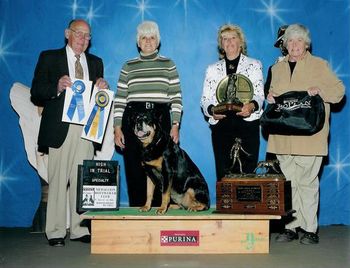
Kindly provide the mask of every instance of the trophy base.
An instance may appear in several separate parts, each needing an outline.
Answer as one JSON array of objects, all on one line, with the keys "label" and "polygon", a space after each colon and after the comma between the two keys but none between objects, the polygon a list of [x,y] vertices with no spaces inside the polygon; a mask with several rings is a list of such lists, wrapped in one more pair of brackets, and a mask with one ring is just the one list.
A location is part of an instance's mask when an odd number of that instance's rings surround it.
[{"label": "trophy base", "polygon": [[212,112],[216,114],[223,114],[229,112],[240,112],[242,111],[243,103],[223,103],[225,104],[220,104],[212,108]]},{"label": "trophy base", "polygon": [[223,213],[242,214],[251,214],[282,215],[288,215],[292,210],[291,187],[291,182],[286,180],[283,175],[267,174],[262,176],[254,174],[230,174],[216,183],[216,206],[217,212]]}]

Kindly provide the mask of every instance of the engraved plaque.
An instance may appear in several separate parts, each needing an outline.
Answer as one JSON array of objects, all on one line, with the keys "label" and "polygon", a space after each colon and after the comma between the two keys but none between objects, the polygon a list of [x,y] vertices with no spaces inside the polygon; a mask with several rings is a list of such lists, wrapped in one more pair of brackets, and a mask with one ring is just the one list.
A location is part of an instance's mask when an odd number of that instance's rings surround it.
[{"label": "engraved plaque", "polygon": [[253,185],[251,186],[237,186],[236,189],[236,193],[237,201],[250,201],[250,202],[254,201],[261,202],[262,200],[262,190],[260,186],[257,186]]}]

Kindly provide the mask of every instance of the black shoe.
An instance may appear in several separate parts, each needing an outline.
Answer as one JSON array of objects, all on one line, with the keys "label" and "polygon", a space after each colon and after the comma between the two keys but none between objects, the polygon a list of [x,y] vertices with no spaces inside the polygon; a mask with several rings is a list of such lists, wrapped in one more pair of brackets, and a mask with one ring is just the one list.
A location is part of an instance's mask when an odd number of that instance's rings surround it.
[{"label": "black shoe", "polygon": [[83,243],[91,243],[91,235],[86,235],[78,238],[70,239],[72,241],[79,241]]},{"label": "black shoe", "polygon": [[300,238],[300,243],[303,244],[307,245],[314,244],[318,244],[319,242],[319,238],[317,234],[315,233],[309,232],[305,232],[301,239]]},{"label": "black shoe", "polygon": [[294,240],[297,240],[299,237],[297,233],[289,229],[285,229],[283,232],[278,235],[277,236],[275,240],[277,242],[290,242]]},{"label": "black shoe", "polygon": [[49,239],[48,241],[50,246],[58,247],[62,247],[65,246],[65,242],[63,238],[52,238],[54,239]]}]

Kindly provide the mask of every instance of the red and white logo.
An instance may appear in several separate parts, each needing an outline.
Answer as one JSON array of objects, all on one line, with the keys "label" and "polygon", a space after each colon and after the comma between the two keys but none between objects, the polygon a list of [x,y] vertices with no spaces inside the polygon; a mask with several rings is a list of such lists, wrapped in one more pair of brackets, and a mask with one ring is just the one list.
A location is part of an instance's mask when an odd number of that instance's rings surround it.
[{"label": "red and white logo", "polygon": [[163,246],[199,246],[199,231],[187,230],[161,230],[160,233],[160,245]]}]

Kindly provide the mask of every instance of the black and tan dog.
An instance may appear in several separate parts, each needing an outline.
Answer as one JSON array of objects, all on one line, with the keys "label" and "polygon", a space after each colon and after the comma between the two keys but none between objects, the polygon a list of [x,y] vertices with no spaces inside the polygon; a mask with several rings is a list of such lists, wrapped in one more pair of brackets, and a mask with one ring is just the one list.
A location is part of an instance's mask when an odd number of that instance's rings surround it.
[{"label": "black and tan dog", "polygon": [[173,142],[168,133],[164,133],[159,124],[159,119],[151,109],[140,113],[134,117],[134,132],[138,139],[142,145],[142,164],[145,170],[147,177],[147,196],[145,205],[139,210],[145,212],[150,210],[156,184],[162,190],[162,200],[161,205],[156,211],[157,214],[165,214],[171,200],[177,204],[181,208],[191,211],[199,211],[209,209],[210,203],[208,186],[204,178],[197,167],[183,149]]}]

